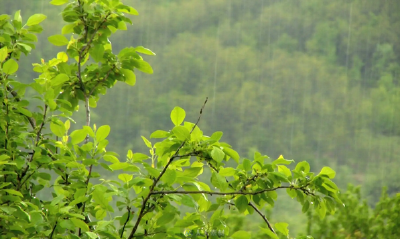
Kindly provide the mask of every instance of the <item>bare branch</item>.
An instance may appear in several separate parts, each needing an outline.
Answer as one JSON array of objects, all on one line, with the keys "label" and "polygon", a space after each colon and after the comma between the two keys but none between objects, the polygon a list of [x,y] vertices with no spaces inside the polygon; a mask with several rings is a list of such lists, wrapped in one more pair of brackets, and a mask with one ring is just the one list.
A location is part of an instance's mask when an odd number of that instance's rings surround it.
[{"label": "bare branch", "polygon": [[[206,191],[178,191],[180,190],[174,191],[154,191],[150,192],[151,195],[164,194],[207,194],[212,196],[213,195],[220,195],[224,196],[229,195],[255,195],[270,191],[275,191],[279,189],[285,189],[289,188],[290,189],[299,190],[303,191],[304,189],[303,187],[283,186],[278,186],[280,187],[264,189],[259,191],[251,192],[236,191],[234,192],[226,192]],[[309,191],[306,189],[305,189],[305,190]]]}]

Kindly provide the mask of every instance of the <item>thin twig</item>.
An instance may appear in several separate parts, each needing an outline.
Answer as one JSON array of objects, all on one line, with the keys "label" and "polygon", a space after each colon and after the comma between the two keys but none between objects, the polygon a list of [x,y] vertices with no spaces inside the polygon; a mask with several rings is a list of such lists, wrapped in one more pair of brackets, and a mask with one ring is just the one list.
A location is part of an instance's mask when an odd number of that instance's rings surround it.
[{"label": "thin twig", "polygon": [[120,238],[123,238],[123,234],[126,226],[130,218],[131,210],[131,209],[128,205],[127,209],[128,211],[128,215],[126,220],[123,226],[120,236]]},{"label": "thin twig", "polygon": [[[140,222],[144,215],[145,207],[153,192],[156,185],[164,174],[169,166],[175,158],[179,156],[179,152],[183,147],[187,141],[188,140],[184,140],[180,146],[178,148],[175,153],[170,159],[159,175],[154,181],[153,183],[150,187],[149,193],[144,200],[143,200],[141,209],[135,224],[128,238],[129,239],[133,239],[134,235],[138,228]],[[208,97],[207,97],[201,109],[200,108],[200,113],[197,121],[190,132],[189,136],[190,135],[198,124],[202,115],[203,110],[208,100]]]},{"label": "thin twig", "polygon": [[54,226],[53,227],[52,231],[49,237],[49,239],[52,239],[53,235],[57,225],[57,221],[56,221]]}]

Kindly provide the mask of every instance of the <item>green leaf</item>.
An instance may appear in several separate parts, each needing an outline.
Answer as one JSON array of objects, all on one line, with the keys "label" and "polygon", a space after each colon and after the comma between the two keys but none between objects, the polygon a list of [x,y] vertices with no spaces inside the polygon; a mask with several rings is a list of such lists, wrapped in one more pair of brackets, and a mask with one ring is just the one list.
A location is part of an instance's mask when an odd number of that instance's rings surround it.
[{"label": "green leaf", "polygon": [[[88,238],[94,239],[98,238],[97,234],[96,233],[87,231],[88,232],[84,232],[90,237]],[[100,218],[95,217],[98,219]],[[96,213],[97,215],[97,212]]]},{"label": "green leaf", "polygon": [[225,190],[228,186],[227,182],[226,181],[225,177],[222,176],[214,172],[212,172],[211,181],[212,185],[217,188],[221,190],[221,191]]},{"label": "green leaf", "polygon": [[24,108],[19,107],[15,108],[21,113],[26,116],[31,117],[32,117],[32,113],[28,110]]},{"label": "green leaf", "polygon": [[149,63],[143,60],[140,60],[134,59],[134,66],[139,70],[145,73],[152,74],[153,72],[153,70]]},{"label": "green leaf", "polygon": [[44,14],[35,14],[30,17],[29,18],[26,24],[28,26],[36,25],[38,24],[47,18]]},{"label": "green leaf", "polygon": [[295,161],[293,160],[288,160],[284,159],[282,155],[280,155],[280,157],[272,162],[273,165],[282,164],[288,165],[292,163],[293,162]]},{"label": "green leaf", "polygon": [[176,179],[177,175],[176,171],[175,169],[171,170],[173,169],[167,169],[163,176],[162,176],[161,180],[171,186],[172,186]]},{"label": "green leaf", "polygon": [[4,46],[4,47],[0,49],[0,63],[4,61],[7,57],[8,55],[8,51],[7,46]]},{"label": "green leaf", "polygon": [[210,138],[216,141],[218,141],[222,138],[223,134],[223,132],[219,131],[217,131],[213,133]]},{"label": "green leaf", "polygon": [[165,212],[165,210],[163,214],[159,219],[158,217],[157,224],[159,226],[161,226],[170,222],[174,219],[175,215],[174,213],[170,212]]},{"label": "green leaf", "polygon": [[186,115],[185,111],[181,108],[177,106],[171,112],[170,116],[171,120],[174,124],[176,126],[181,125],[184,120]]},{"label": "green leaf", "polygon": [[6,61],[3,65],[3,71],[4,73],[9,75],[15,73],[18,69],[18,64],[14,59],[10,59]]},{"label": "green leaf", "polygon": [[65,125],[59,120],[55,120],[50,123],[50,128],[53,133],[54,134],[59,137],[61,137],[65,135],[66,131]]},{"label": "green leaf", "polygon": [[23,196],[20,192],[13,189],[4,189],[1,191],[3,191],[9,194],[14,195],[21,197],[23,197]]},{"label": "green leaf", "polygon": [[83,229],[81,230],[85,232],[89,231],[89,228],[87,224],[83,221],[79,219],[75,218],[70,218],[70,222],[71,220],[73,224],[77,227]]},{"label": "green leaf", "polygon": [[324,167],[320,170],[322,171],[318,174],[321,175],[326,175],[331,179],[333,179],[335,177],[336,173],[334,170],[329,167]]},{"label": "green leaf", "polygon": [[107,215],[107,210],[103,209],[100,209],[96,211],[95,215],[96,219],[100,220],[104,219]]},{"label": "green leaf", "polygon": [[101,44],[95,44],[95,46],[90,49],[89,52],[90,56],[92,57],[95,62],[100,62],[103,58],[104,50],[104,46]]},{"label": "green leaf", "polygon": [[303,205],[302,208],[302,212],[305,213],[308,211],[310,204],[311,203],[307,200],[306,200]]},{"label": "green leaf", "polygon": [[225,168],[223,168],[219,171],[219,175],[226,177],[227,176],[234,176],[236,172],[236,169],[229,167]]},{"label": "green leaf", "polygon": [[276,178],[280,179],[282,181],[286,182],[290,182],[286,176],[287,175],[282,174],[284,173],[278,172],[271,172],[270,175],[272,175],[276,176]]},{"label": "green leaf", "polygon": [[69,2],[69,0],[52,0],[50,3],[50,4],[55,5],[61,5],[65,4]]},{"label": "green leaf", "polygon": [[113,163],[119,163],[119,159],[116,157],[112,155],[104,155],[103,158],[105,161]]},{"label": "green leaf", "polygon": [[265,233],[265,235],[266,233],[268,237],[274,239],[278,239],[280,238],[269,229],[270,228],[259,227],[261,231]]},{"label": "green leaf", "polygon": [[78,130],[76,130],[71,133],[70,135],[71,139],[71,143],[75,145],[80,143],[81,142],[86,138],[87,134],[86,130],[82,129]]},{"label": "green leaf", "polygon": [[135,9],[132,7],[124,5],[120,5],[119,7],[118,5],[118,11],[121,12],[127,13],[133,15],[137,15],[139,14],[136,9]]},{"label": "green leaf", "polygon": [[122,69],[120,70],[123,75],[124,75],[125,79],[125,81],[123,81],[129,85],[134,86],[136,82],[136,77],[133,71],[126,69]]},{"label": "green leaf", "polygon": [[280,172],[284,174],[288,177],[291,177],[292,175],[292,174],[289,168],[288,168],[284,165],[278,165],[278,172]]},{"label": "green leaf", "polygon": [[280,232],[284,235],[287,236],[289,235],[289,231],[287,227],[288,227],[288,223],[281,222],[279,223],[275,223],[275,229]]},{"label": "green leaf", "polygon": [[143,47],[143,46],[139,46],[135,48],[136,52],[142,53],[148,55],[157,55],[149,49]]},{"label": "green leaf", "polygon": [[152,147],[152,145],[150,141],[143,136],[141,136],[143,140],[147,147],[151,149]]},{"label": "green leaf", "polygon": [[109,135],[110,131],[110,126],[108,125],[104,125],[100,127],[99,128],[96,132],[96,141],[99,142],[103,140]]},{"label": "green leaf", "polygon": [[230,148],[224,147],[223,149],[224,153],[232,158],[237,162],[235,163],[239,163],[240,157],[238,153],[234,150]]},{"label": "green leaf", "polygon": [[184,170],[182,175],[188,177],[194,178],[202,173],[203,168],[201,167],[190,167],[192,168],[188,168]]},{"label": "green leaf", "polygon": [[169,133],[169,132],[161,130],[157,130],[153,132],[150,136],[150,138],[164,138],[168,137]]},{"label": "green leaf", "polygon": [[107,190],[101,184],[101,188],[98,184],[95,189],[92,193],[92,197],[95,202],[97,203],[104,209],[108,207],[109,203],[112,199],[110,196],[106,196],[105,191]]},{"label": "green leaf", "polygon": [[224,159],[225,155],[225,154],[221,149],[217,147],[213,147],[212,151],[211,152],[211,157],[216,161],[219,163]]},{"label": "green leaf", "polygon": [[12,22],[14,26],[17,30],[20,30],[22,26],[22,18],[20,14],[20,10],[19,10],[15,12],[14,17],[14,21],[12,21]]},{"label": "green leaf", "polygon": [[0,156],[0,161],[3,161],[10,158],[10,156],[3,154],[1,155]]},{"label": "green leaf", "polygon": [[121,170],[121,169],[129,171],[139,171],[139,168],[137,166],[129,164],[130,163],[124,162],[122,163],[120,162],[116,163],[115,163],[109,166],[112,170]]},{"label": "green leaf", "polygon": [[294,170],[295,171],[299,172],[303,171],[305,173],[309,173],[310,171],[310,166],[308,162],[306,161],[301,161],[303,162],[299,162],[296,166]]},{"label": "green leaf", "polygon": [[238,197],[235,201],[235,205],[241,213],[245,212],[247,208],[249,202],[248,201],[247,197],[244,195],[242,195]]},{"label": "green leaf", "polygon": [[74,29],[75,26],[76,28],[76,24],[74,23],[70,24],[68,24],[63,27],[61,31],[62,34],[67,34],[72,33],[74,32],[73,28]]},{"label": "green leaf", "polygon": [[125,183],[126,183],[132,180],[133,176],[134,175],[126,174],[119,174],[118,177],[119,179]]},{"label": "green leaf", "polygon": [[178,139],[182,141],[188,139],[188,138],[190,134],[189,130],[186,127],[178,125],[179,126],[175,126],[172,130],[172,132],[177,138]]},{"label": "green leaf", "polygon": [[63,73],[59,74],[51,80],[51,84],[54,86],[58,86],[63,84],[69,80],[69,79],[68,75],[67,75]]},{"label": "green leaf", "polygon": [[236,239],[236,238],[238,239],[251,238],[251,233],[246,231],[237,231],[233,233],[230,237]]},{"label": "green leaf", "polygon": [[251,161],[248,159],[244,159],[243,162],[243,167],[246,172],[251,171]]},{"label": "green leaf", "polygon": [[69,42],[67,38],[63,35],[55,35],[48,37],[48,41],[54,45],[56,46],[60,46],[67,45]]}]

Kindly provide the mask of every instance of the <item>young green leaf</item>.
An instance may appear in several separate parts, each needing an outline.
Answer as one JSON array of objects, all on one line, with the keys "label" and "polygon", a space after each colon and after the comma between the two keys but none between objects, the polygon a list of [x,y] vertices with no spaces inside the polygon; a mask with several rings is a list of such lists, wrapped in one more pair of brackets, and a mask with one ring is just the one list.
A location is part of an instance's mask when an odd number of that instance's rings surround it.
[{"label": "young green leaf", "polygon": [[81,229],[83,229],[81,230],[85,232],[89,231],[89,228],[87,224],[83,221],[79,219],[75,218],[70,218],[70,222],[71,220],[73,224],[77,227]]},{"label": "young green leaf", "polygon": [[177,106],[171,111],[171,115],[170,116],[171,120],[174,124],[176,126],[181,125],[184,120],[186,115],[185,111],[181,108]]},{"label": "young green leaf", "polygon": [[96,141],[99,142],[103,140],[109,135],[110,131],[110,126],[108,125],[104,125],[100,127],[99,128],[96,132]]},{"label": "young green leaf", "polygon": [[213,147],[212,151],[211,152],[211,157],[216,161],[219,163],[224,159],[225,155],[225,154],[221,149],[217,147]]},{"label": "young green leaf", "polygon": [[61,35],[54,35],[49,37],[48,36],[48,41],[54,45],[56,46],[60,46],[67,45],[69,42],[67,38],[65,36]]},{"label": "young green leaf", "polygon": [[240,157],[238,153],[234,150],[230,148],[224,147],[223,148],[224,153],[232,158],[237,162],[235,163],[239,163]]},{"label": "young green leaf", "polygon": [[87,134],[86,130],[82,129],[81,129],[73,131],[70,135],[71,137],[71,143],[75,145],[80,143],[81,142],[86,138]]},{"label": "young green leaf", "polygon": [[51,128],[52,134],[53,132],[56,136],[61,137],[65,135],[66,131],[65,125],[59,120],[53,120],[55,121],[51,121],[50,126],[50,130]]},{"label": "young green leaf", "polygon": [[175,126],[172,130],[172,132],[177,138],[178,139],[182,141],[188,139],[188,138],[190,134],[189,130],[183,126],[177,125],[179,126]]},{"label": "young green leaf", "polygon": [[279,222],[281,223],[275,223],[275,229],[280,232],[287,237],[289,236],[288,224],[283,222]]},{"label": "young green leaf", "polygon": [[28,26],[36,25],[40,23],[47,18],[44,14],[35,14],[30,17],[29,18],[26,24]]},{"label": "young green leaf", "polygon": [[69,2],[69,0],[52,0],[50,3],[50,4],[55,5],[61,5],[65,4]]},{"label": "young green leaf", "polygon": [[332,168],[328,167],[324,167],[320,170],[322,171],[318,174],[321,175],[326,175],[331,179],[333,179],[335,177],[336,173]]},{"label": "young green leaf", "polygon": [[4,47],[0,49],[0,63],[4,61],[7,57],[8,55],[8,51],[7,46],[4,46]]},{"label": "young green leaf", "polygon": [[4,73],[9,75],[15,73],[18,69],[18,64],[14,59],[10,59],[6,61],[3,65],[3,71]]},{"label": "young green leaf", "polygon": [[164,212],[160,218],[158,218],[157,223],[158,226],[161,226],[166,224],[170,222],[174,219],[175,215],[174,213],[170,212],[166,211],[168,212]]},{"label": "young green leaf", "polygon": [[250,238],[251,238],[251,233],[246,231],[238,231],[234,232],[231,236],[231,238],[237,239]]},{"label": "young green leaf", "polygon": [[129,85],[134,86],[136,82],[136,77],[133,71],[126,69],[122,69],[120,70],[123,75],[124,75],[125,79],[125,83],[127,83]]},{"label": "young green leaf", "polygon": [[238,197],[235,201],[235,205],[241,213],[245,212],[247,208],[249,202],[248,201],[247,197],[244,195],[242,195]]},{"label": "young green leaf", "polygon": [[157,55],[149,49],[143,47],[143,46],[139,46],[135,48],[135,51],[141,53],[148,55]]},{"label": "young green leaf", "polygon": [[118,178],[125,183],[127,183],[132,180],[133,176],[129,174],[120,174],[119,173]]}]

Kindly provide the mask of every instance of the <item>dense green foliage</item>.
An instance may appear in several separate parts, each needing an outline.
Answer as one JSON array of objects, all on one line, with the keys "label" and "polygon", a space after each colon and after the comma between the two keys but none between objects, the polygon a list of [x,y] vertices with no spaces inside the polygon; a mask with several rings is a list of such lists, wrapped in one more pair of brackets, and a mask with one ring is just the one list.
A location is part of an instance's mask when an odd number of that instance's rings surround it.
[{"label": "dense green foliage", "polygon": [[[197,103],[200,98],[210,97],[210,113],[204,115],[203,130],[217,129],[225,132],[224,137],[243,155],[252,155],[254,150],[267,150],[270,156],[277,157],[282,154],[287,158],[296,158],[309,160],[312,167],[319,167],[326,164],[332,167],[339,167],[340,185],[345,187],[348,181],[365,185],[364,192],[374,201],[378,200],[382,186],[387,185],[390,193],[400,191],[399,179],[395,181],[400,153],[400,112],[399,75],[400,49],[400,22],[398,1],[353,0],[323,1],[260,0],[248,2],[236,0],[215,0],[211,1],[181,0],[167,1],[156,0],[152,1],[134,1],[137,8],[141,11],[130,31],[117,32],[113,39],[113,47],[118,50],[127,45],[145,45],[159,53],[157,60],[149,59],[156,72],[132,89],[116,85],[116,89],[105,96],[101,105],[93,111],[93,116],[100,124],[111,124],[112,130],[110,137],[113,141],[112,149],[121,154],[134,146],[144,150],[139,135],[147,135],[157,129],[170,127],[170,122],[163,117],[177,104],[190,111],[190,115],[196,115]],[[44,43],[46,38],[53,34],[50,29],[62,28],[60,13],[49,8],[45,1],[15,1],[0,1],[0,9],[8,9],[9,14],[21,8],[26,15],[42,11],[52,20],[44,22],[45,30],[38,45],[41,50],[31,54],[31,63],[43,58],[49,58],[58,53],[49,45]],[[25,82],[36,77],[28,70],[22,69],[18,76]],[[29,64],[29,60],[23,60],[23,64]]]},{"label": "dense green foliage", "polygon": [[344,203],[347,206],[333,216],[321,220],[318,216],[309,211],[309,222],[308,233],[312,234],[315,238],[345,239],[356,238],[369,238],[367,239],[380,238],[395,239],[399,237],[400,233],[400,193],[390,198],[387,193],[387,189],[383,189],[380,200],[372,209],[365,200],[362,200],[359,187],[354,187],[350,185],[346,193],[341,194],[340,198]]},{"label": "dense green foliage", "polygon": [[[156,130],[150,136],[153,142],[141,136],[149,154],[127,151],[125,158],[107,148],[112,141],[109,137],[111,130],[109,125],[96,126],[91,118],[91,109],[96,107],[102,94],[119,82],[135,86],[137,70],[150,74],[154,71],[141,55],[156,55],[152,51],[142,46],[122,48],[116,55],[109,37],[118,30],[124,30],[131,21],[126,15],[138,15],[137,10],[116,0],[51,0],[52,5],[65,5],[60,14],[65,24],[60,34],[53,34],[46,39],[53,45],[66,50],[57,53],[55,58],[45,59],[33,64],[33,69],[39,76],[26,84],[16,78],[19,68],[25,68],[20,59],[34,50],[38,39],[36,34],[42,32],[41,22],[47,18],[42,14],[34,14],[24,21],[19,10],[12,16],[6,14],[0,15],[0,98],[2,102],[0,116],[0,238],[178,238],[197,237],[196,232],[205,233],[207,238],[251,238],[252,232],[238,229],[232,230],[226,222],[231,211],[242,215],[256,214],[262,224],[257,233],[264,238],[289,237],[288,223],[270,221],[263,212],[266,207],[273,207],[278,198],[278,191],[283,191],[299,202],[304,213],[313,208],[322,220],[327,213],[335,213],[337,205],[342,206],[338,188],[332,180],[336,175],[335,171],[325,165],[318,174],[312,172],[308,162],[302,161],[288,168],[295,161],[286,159],[281,155],[275,161],[256,151],[251,158],[242,157],[228,144],[221,141],[222,132],[218,131],[208,136],[204,135],[198,125],[207,102],[207,97],[195,123],[186,122],[186,112],[180,107],[172,108],[170,118],[174,126],[170,131]],[[83,112],[82,122],[72,129],[74,111]],[[210,177],[202,181],[199,176],[207,171]],[[27,89],[31,91],[31,96],[25,93]],[[105,176],[101,173],[105,171],[110,172]]]}]

